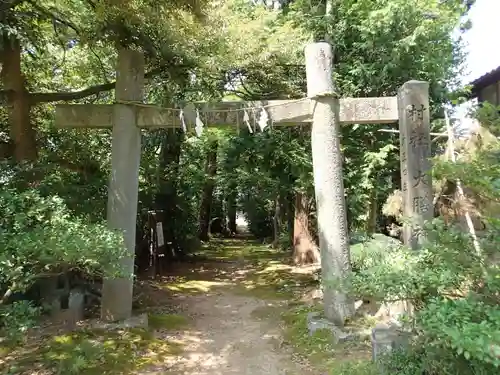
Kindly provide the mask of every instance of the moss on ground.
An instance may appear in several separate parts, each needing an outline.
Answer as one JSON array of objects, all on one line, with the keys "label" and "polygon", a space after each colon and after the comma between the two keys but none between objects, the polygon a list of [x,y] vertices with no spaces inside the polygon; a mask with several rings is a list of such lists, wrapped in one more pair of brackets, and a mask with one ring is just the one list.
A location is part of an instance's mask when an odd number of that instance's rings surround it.
[{"label": "moss on ground", "polygon": [[268,259],[272,259],[278,256],[278,257],[283,253],[281,250],[273,249],[254,240],[230,239],[226,239],[214,238],[200,249],[201,250],[195,254],[206,258],[216,260],[235,261],[244,259],[247,262],[255,261],[259,262]]},{"label": "moss on ground", "polygon": [[[305,306],[297,297],[301,295],[311,287],[318,285],[311,274],[294,273],[289,263],[289,255],[274,250],[262,245],[253,244],[244,248],[237,247],[226,249],[224,255],[225,259],[234,259],[239,256],[244,258],[247,263],[244,276],[233,285],[232,291],[237,294],[251,296],[269,301],[267,305],[253,311],[252,315],[255,319],[264,320],[281,320],[284,331],[284,343],[293,348],[294,352],[308,359],[309,363],[320,371],[334,375],[379,375],[379,371],[371,361],[371,345],[369,340],[363,340],[341,344],[334,344],[330,331],[318,330],[313,336],[309,336],[307,325],[307,313],[312,312],[321,312],[321,306]],[[349,327],[358,330],[366,330],[375,324],[372,319],[359,317],[349,323]]]},{"label": "moss on ground", "polygon": [[188,327],[190,322],[188,318],[182,315],[176,314],[148,314],[148,324],[150,329],[154,329],[158,330],[161,329],[172,330],[176,330],[183,329]]},{"label": "moss on ground", "polygon": [[47,374],[112,375],[120,375],[129,374],[146,367],[160,363],[169,356],[177,356],[183,352],[182,344],[168,339],[155,337],[155,330],[173,330],[185,328],[189,325],[189,321],[184,316],[173,314],[157,314],[149,316],[149,329],[131,329],[111,331],[98,329],[88,329],[31,340],[22,347],[4,349],[0,358],[0,372],[7,374],[31,374],[39,372]]},{"label": "moss on ground", "polygon": [[[252,312],[252,317],[259,320],[276,320],[282,324],[284,331],[284,339],[286,344],[293,348],[294,352],[308,359],[309,363],[320,371],[334,375],[375,375],[380,373],[371,360],[371,346],[368,340],[341,344],[334,344],[330,331],[318,330],[313,336],[309,336],[307,325],[307,313],[314,311],[321,311],[320,306],[307,307],[296,298],[303,294],[309,288],[318,284],[311,274],[293,273],[294,269],[290,264],[289,254],[269,248],[268,246],[249,241],[245,242],[226,240],[209,249],[204,249],[204,254],[213,259],[223,259],[227,261],[244,261],[243,265],[239,264],[238,268],[241,273],[241,277],[232,277],[231,291],[236,294],[254,297],[268,301],[268,305],[257,309]],[[359,330],[367,329],[375,323],[368,318],[358,318],[349,323],[350,327]]]},{"label": "moss on ground", "polygon": [[[378,373],[371,362],[371,350],[368,342],[357,342],[334,346],[330,332],[320,331],[310,338],[307,327],[307,312],[318,311],[318,307],[306,307],[297,299],[310,287],[317,284],[312,275],[298,273],[289,263],[290,255],[251,241],[218,239],[201,250],[205,258],[213,261],[192,265],[187,269],[182,269],[170,278],[146,283],[143,307],[145,312],[149,312],[149,329],[114,331],[88,330],[42,338],[29,343],[22,348],[0,348],[0,373],[20,375],[38,373],[50,374],[113,375],[125,375],[134,373],[143,368],[163,362],[166,357],[182,354],[183,344],[169,339],[155,337],[163,331],[181,330],[189,327],[190,321],[183,315],[151,313],[157,309],[162,309],[172,302],[171,295],[208,294],[217,290],[225,290],[235,294],[258,298],[266,301],[267,305],[252,311],[252,318],[269,321],[283,326],[285,343],[293,348],[295,352],[307,358],[311,364],[320,371],[334,375],[373,375]],[[371,325],[369,321],[357,320],[350,323],[361,327]],[[229,261],[222,267],[220,260]]]},{"label": "moss on ground", "polygon": [[[371,361],[371,347],[369,342],[361,340],[339,344],[334,344],[331,332],[327,330],[318,330],[310,337],[307,325],[307,316],[309,312],[317,312],[321,310],[318,306],[308,307],[299,305],[286,311],[282,315],[284,326],[284,335],[285,343],[291,346],[295,352],[307,358],[311,365],[323,371],[333,375],[372,375],[379,374],[378,370]],[[360,328],[364,325],[370,325],[372,322],[362,319],[354,322],[357,326],[356,328]]]},{"label": "moss on ground", "polygon": [[238,288],[234,289],[236,294],[248,295],[267,300],[277,299],[278,300],[288,300],[293,299],[305,288],[316,283],[313,279],[311,275],[298,274],[293,272],[293,268],[282,259],[267,262],[267,264],[263,264],[249,268],[245,278],[238,283]]},{"label": "moss on ground", "polygon": [[250,313],[252,317],[257,320],[263,320],[272,321],[280,324],[281,315],[288,306],[280,301],[276,302],[270,302],[265,306],[257,308]]},{"label": "moss on ground", "polygon": [[205,259],[194,266],[189,273],[184,272],[166,283],[162,283],[159,287],[165,291],[176,294],[205,294],[221,290],[230,291],[237,295],[248,296],[266,300],[287,300],[292,299],[307,286],[317,283],[310,274],[302,274],[294,273],[294,267],[290,265],[290,255],[283,251],[271,248],[255,241],[228,239],[215,239],[210,243],[205,245],[197,255]]},{"label": "moss on ground", "polygon": [[179,294],[186,295],[191,295],[204,294],[215,291],[221,288],[225,288],[233,286],[231,282],[223,281],[198,280],[195,280],[177,279],[179,280],[162,285],[161,288],[167,291]]}]

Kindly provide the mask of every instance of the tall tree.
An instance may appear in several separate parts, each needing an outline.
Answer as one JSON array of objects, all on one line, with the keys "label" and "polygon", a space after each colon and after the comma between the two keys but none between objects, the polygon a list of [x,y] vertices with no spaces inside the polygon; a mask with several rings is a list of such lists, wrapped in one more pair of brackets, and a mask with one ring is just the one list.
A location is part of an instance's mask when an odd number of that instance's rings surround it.
[{"label": "tall tree", "polygon": [[[104,73],[105,82],[80,89],[71,86],[64,91],[50,92],[53,87],[52,83],[65,74],[66,56],[75,50],[82,50],[92,57],[84,56],[78,61],[79,65],[102,70],[108,68],[103,63],[110,52],[115,56],[114,45],[133,46],[141,49],[147,54],[151,69],[147,77],[158,75],[174,60],[184,55],[169,48],[174,42],[174,35],[189,29],[166,27],[165,19],[175,20],[183,17],[183,13],[190,12],[200,17],[204,2],[167,0],[156,2],[145,0],[106,1],[98,2],[83,0],[70,1],[66,0],[49,1],[17,0],[2,1],[0,16],[0,44],[3,87],[0,91],[0,103],[7,104],[15,159],[32,161],[37,158],[36,135],[30,116],[31,109],[38,104],[81,99],[99,94],[114,88],[114,83],[107,80],[114,74],[112,69]],[[44,70],[48,80],[30,80],[31,77],[23,72],[29,62]],[[100,79],[97,74],[86,72],[95,81]],[[54,57],[58,57],[60,61],[54,61]],[[45,60],[50,62],[44,65]]]},{"label": "tall tree", "polygon": [[17,161],[33,161],[37,159],[37,150],[35,134],[30,121],[31,104],[26,87],[26,79],[22,72],[21,61],[21,46],[17,38],[10,38],[4,33],[0,37],[1,60],[2,68],[1,76],[4,88],[8,93],[6,103],[8,110],[8,115],[10,126],[10,135],[14,146],[13,155]]},{"label": "tall tree", "polygon": [[206,158],[205,171],[206,179],[202,194],[199,212],[199,230],[198,235],[200,240],[205,241],[209,241],[209,235],[213,200],[214,196],[215,180],[217,172],[217,162],[218,140],[215,136],[209,142],[207,155]]},{"label": "tall tree", "polygon": [[158,191],[155,198],[156,203],[156,207],[164,212],[163,219],[163,227],[165,242],[167,244],[171,244],[172,248],[176,253],[182,251],[175,228],[178,224],[175,219],[179,217],[178,206],[177,207],[178,197],[178,179],[179,165],[181,153],[181,143],[184,139],[183,132],[179,129],[167,129],[162,132],[163,136],[161,142],[160,158],[158,171],[159,177]]},{"label": "tall tree", "polygon": [[302,265],[312,263],[320,263],[320,253],[318,247],[310,229],[310,222],[309,218],[310,214],[311,201],[306,193],[298,192],[297,191],[295,201],[295,213],[293,231],[293,250],[294,248],[293,257],[294,263]]}]

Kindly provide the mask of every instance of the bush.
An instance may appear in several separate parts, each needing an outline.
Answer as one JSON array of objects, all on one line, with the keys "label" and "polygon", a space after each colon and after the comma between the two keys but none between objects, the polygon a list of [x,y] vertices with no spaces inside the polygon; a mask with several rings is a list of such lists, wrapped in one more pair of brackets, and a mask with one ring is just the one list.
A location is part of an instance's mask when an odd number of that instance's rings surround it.
[{"label": "bush", "polygon": [[389,254],[393,254],[402,248],[401,242],[391,237],[376,233],[369,237],[364,234],[356,234],[352,235],[350,240],[351,244],[350,249],[352,266],[354,270],[358,270],[365,269],[374,264],[379,264],[384,261],[390,259]]},{"label": "bush", "polygon": [[0,306],[0,314],[1,318],[0,322],[0,326],[6,339],[11,342],[16,343],[22,341],[29,329],[35,326],[37,317],[38,317],[41,310],[28,301],[16,301],[10,305]]},{"label": "bush", "polygon": [[445,181],[460,180],[476,203],[474,208],[480,212],[487,228],[480,233],[477,247],[467,230],[439,219],[426,224],[424,230],[427,240],[423,248],[418,251],[401,248],[384,256],[369,254],[369,262],[353,261],[361,268],[352,274],[351,281],[352,293],[370,295],[385,301],[410,300],[416,310],[411,322],[416,334],[416,339],[410,350],[394,353],[383,360],[387,373],[405,375],[466,375],[471,374],[484,375],[498,373],[500,364],[500,272],[498,244],[500,240],[500,222],[498,212],[500,171],[498,167],[500,144],[494,135],[498,133],[500,121],[499,109],[487,105],[476,114],[483,126],[475,137],[467,142],[466,153],[456,164],[437,159],[433,165],[434,178]]},{"label": "bush", "polygon": [[[110,230],[103,224],[96,223],[92,224],[74,216],[58,196],[42,197],[36,189],[21,190],[8,188],[0,192],[0,270],[0,290],[6,298],[8,294],[27,291],[37,281],[45,277],[63,274],[70,271],[77,271],[86,275],[99,276],[107,275],[112,276],[121,273],[119,260],[126,254],[121,235]],[[10,331],[15,325],[6,324],[20,318],[28,312],[34,312],[24,305],[16,304],[8,307],[10,313],[1,315],[0,324],[6,326]]]},{"label": "bush", "polygon": [[[389,360],[388,366],[394,374],[421,374],[423,369],[428,374],[452,375],[471,374],[492,374],[500,363],[500,269],[492,260],[492,253],[478,254],[470,237],[460,229],[446,226],[441,220],[437,219],[427,225],[426,231],[428,240],[424,248],[417,252],[400,247],[384,254],[377,251],[378,247],[362,246],[353,251],[353,261],[359,268],[350,279],[353,294],[374,297],[382,301],[410,300],[416,309],[412,323],[418,338],[411,353],[399,353]],[[481,241],[482,249],[494,249],[492,241],[498,242],[500,227],[492,223]]]},{"label": "bush", "polygon": [[110,230],[103,224],[95,224],[87,223],[75,217],[71,213],[57,196],[43,197],[35,190],[19,191],[12,189],[0,192],[0,265],[3,270],[0,281],[3,284],[15,285],[19,288],[27,288],[34,280],[46,275],[61,273],[70,269],[77,269],[85,273],[93,274],[114,273],[119,271],[118,260],[126,254],[123,244],[121,235]]}]

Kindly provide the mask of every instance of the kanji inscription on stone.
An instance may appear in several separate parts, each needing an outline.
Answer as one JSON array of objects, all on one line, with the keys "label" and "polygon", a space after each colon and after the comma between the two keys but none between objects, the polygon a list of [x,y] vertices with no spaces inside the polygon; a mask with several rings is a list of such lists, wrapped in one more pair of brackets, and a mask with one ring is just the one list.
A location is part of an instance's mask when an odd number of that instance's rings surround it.
[{"label": "kanji inscription on stone", "polygon": [[401,186],[403,202],[403,214],[409,224],[404,224],[403,235],[404,243],[414,249],[420,247],[424,238],[421,234],[421,228],[424,221],[432,219],[432,185],[430,169],[431,167],[429,159],[431,155],[429,100],[429,86],[427,82],[411,81],[404,84],[399,91],[398,96],[400,140]]},{"label": "kanji inscription on stone", "polygon": [[424,113],[426,109],[424,105],[423,104],[419,105],[412,104],[409,108],[408,111],[408,117],[413,121],[419,120],[423,120],[424,118]]},{"label": "kanji inscription on stone", "polygon": [[428,185],[428,180],[427,182],[428,175],[426,174],[421,170],[417,170],[415,174],[411,177],[413,177],[413,187],[416,188],[421,184]]},{"label": "kanji inscription on stone", "polygon": [[418,196],[413,198],[413,211],[419,213],[426,213],[428,212],[430,208],[427,199],[426,200],[427,197]]}]

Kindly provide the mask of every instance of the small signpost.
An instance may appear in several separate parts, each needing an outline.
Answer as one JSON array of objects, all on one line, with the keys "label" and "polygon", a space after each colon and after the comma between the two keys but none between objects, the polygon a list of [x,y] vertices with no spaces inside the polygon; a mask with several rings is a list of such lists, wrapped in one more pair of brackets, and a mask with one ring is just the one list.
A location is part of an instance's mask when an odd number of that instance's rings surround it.
[{"label": "small signpost", "polygon": [[165,244],[164,239],[162,222],[157,222],[156,227],[157,246],[160,247],[164,247]]},{"label": "small signpost", "polygon": [[[277,101],[198,103],[191,103],[184,108],[161,108],[143,103],[144,59],[140,52],[120,48],[118,55],[116,91],[116,103],[108,105],[57,105],[56,110],[56,126],[78,128],[113,128],[111,177],[109,184],[107,218],[110,228],[121,230],[130,256],[122,261],[124,269],[129,273],[129,277],[104,281],[101,318],[111,320],[126,319],[131,315],[137,206],[138,202],[138,183],[141,146],[141,129],[182,127],[186,124],[200,128],[200,118],[205,126],[229,126],[239,128],[250,122],[259,123],[261,111],[254,111],[260,108],[264,109],[267,120],[275,126],[293,126],[320,121],[319,116],[315,116],[315,108],[319,100],[306,98],[296,101]],[[401,137],[401,164],[405,215],[417,216],[417,221],[430,217],[432,202],[430,191],[431,182],[429,173],[430,165],[426,158],[430,155],[428,83],[411,81],[403,85],[397,96],[378,98],[341,98],[336,105],[339,125],[344,126],[352,124],[385,124],[399,122]],[[413,247],[417,245],[414,226],[406,226],[405,243]],[[325,224],[320,229],[320,236],[332,239],[329,226]],[[158,237],[158,244],[164,242],[162,237]],[[325,195],[324,200],[333,199]],[[307,85],[313,86],[315,81]]]},{"label": "small signpost", "polygon": [[162,273],[162,267],[166,249],[166,245],[164,239],[162,220],[163,211],[148,211],[149,242],[149,263],[148,272],[151,278],[155,278]]}]

